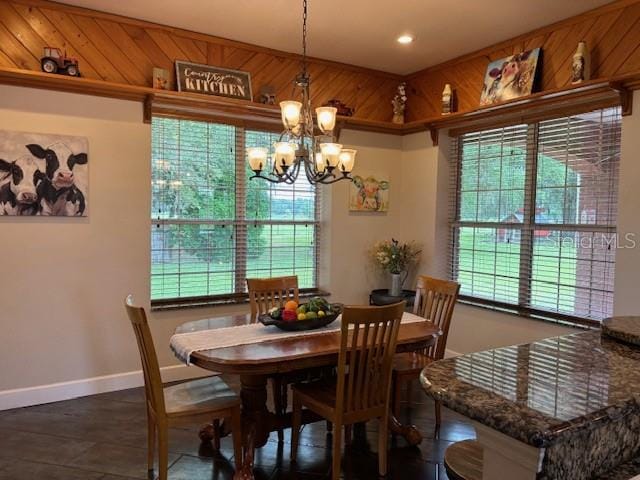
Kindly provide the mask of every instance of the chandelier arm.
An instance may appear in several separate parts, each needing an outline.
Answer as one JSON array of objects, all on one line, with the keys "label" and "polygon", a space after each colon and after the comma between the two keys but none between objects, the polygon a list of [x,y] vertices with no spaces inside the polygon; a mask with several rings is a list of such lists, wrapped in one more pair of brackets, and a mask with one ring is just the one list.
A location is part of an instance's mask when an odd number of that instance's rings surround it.
[{"label": "chandelier arm", "polygon": [[268,181],[268,182],[276,184],[285,182],[283,181],[285,180],[280,179],[280,177],[271,177],[263,175],[259,173],[254,173],[254,175],[250,177],[250,180],[257,178]]},{"label": "chandelier arm", "polygon": [[353,179],[349,174],[345,175],[343,173],[343,176],[337,177],[335,175],[331,175],[331,177],[335,177],[332,180],[326,181],[321,180],[315,183],[319,183],[327,185],[333,184],[343,180],[348,180],[353,181]]}]

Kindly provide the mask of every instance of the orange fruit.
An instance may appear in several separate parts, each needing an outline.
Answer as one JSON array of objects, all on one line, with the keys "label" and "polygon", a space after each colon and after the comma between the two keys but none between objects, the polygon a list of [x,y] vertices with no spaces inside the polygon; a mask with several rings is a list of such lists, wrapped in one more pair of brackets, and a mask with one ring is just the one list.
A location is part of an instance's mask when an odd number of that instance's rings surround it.
[{"label": "orange fruit", "polygon": [[290,300],[285,303],[284,308],[285,310],[289,310],[296,311],[297,307],[298,309],[298,304],[297,302],[293,300]]}]

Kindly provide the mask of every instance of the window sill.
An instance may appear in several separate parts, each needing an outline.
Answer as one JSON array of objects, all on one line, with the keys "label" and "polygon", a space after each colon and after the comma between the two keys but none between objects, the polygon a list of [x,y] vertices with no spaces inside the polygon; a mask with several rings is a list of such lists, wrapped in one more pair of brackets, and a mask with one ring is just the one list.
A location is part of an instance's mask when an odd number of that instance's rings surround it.
[{"label": "window sill", "polygon": [[473,297],[459,296],[458,303],[468,306],[489,310],[521,318],[532,320],[540,321],[570,328],[591,329],[600,329],[601,325],[598,321],[590,319],[582,318],[523,308],[519,308],[515,306]]},{"label": "window sill", "polygon": [[[151,311],[161,311],[206,308],[234,305],[249,304],[248,294],[244,293],[242,294],[236,294],[201,297],[193,297],[180,299],[156,300],[151,300]],[[299,293],[299,298],[309,298],[317,296],[323,297],[327,297],[331,295],[330,293],[319,289],[301,289]]]}]

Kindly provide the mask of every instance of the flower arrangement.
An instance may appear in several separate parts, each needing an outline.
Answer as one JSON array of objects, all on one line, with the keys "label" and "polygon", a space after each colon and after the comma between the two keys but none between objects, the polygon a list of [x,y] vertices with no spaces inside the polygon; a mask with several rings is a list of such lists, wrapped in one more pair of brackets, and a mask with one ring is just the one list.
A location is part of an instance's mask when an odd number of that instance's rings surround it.
[{"label": "flower arrangement", "polygon": [[376,265],[383,270],[395,274],[399,274],[406,271],[411,265],[417,261],[420,255],[421,251],[419,247],[415,242],[401,243],[397,240],[392,238],[391,240],[380,241],[374,244],[370,252],[371,257]]}]

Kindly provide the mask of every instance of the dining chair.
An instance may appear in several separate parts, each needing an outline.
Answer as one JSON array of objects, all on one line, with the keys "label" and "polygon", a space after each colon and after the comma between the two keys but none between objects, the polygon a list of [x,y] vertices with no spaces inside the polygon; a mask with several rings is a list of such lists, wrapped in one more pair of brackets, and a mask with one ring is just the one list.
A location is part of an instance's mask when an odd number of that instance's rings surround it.
[{"label": "dining chair", "polygon": [[379,475],[387,475],[387,452],[390,388],[393,358],[396,348],[398,333],[405,305],[405,301],[387,306],[345,307],[342,315],[341,326],[341,337],[338,364],[337,377],[332,381],[325,380],[292,386],[293,408],[291,450],[291,460],[296,461],[302,415],[302,407],[305,406],[318,415],[332,422],[334,430],[332,450],[332,480],[340,478],[342,427],[349,427],[354,424],[373,419],[379,419],[378,443]]},{"label": "dining chair", "polygon": [[[150,479],[154,478],[154,464],[156,440],[157,434],[159,475],[159,480],[166,480],[168,473],[168,428],[173,422],[186,416],[209,415],[217,422],[221,419],[230,418],[233,438],[234,459],[236,471],[242,467],[242,455],[240,399],[220,377],[208,377],[163,388],[156,352],[144,308],[135,305],[132,296],[128,295],[125,300],[125,307],[134,330],[139,350],[144,376],[148,431],[148,474]],[[218,429],[213,445],[219,450]]]},{"label": "dining chair", "polygon": [[[277,307],[282,307],[289,300],[299,301],[298,276],[281,276],[283,277],[261,278],[246,278],[251,314],[252,322],[256,322],[258,315],[267,313],[270,308]],[[288,384],[291,383],[289,378],[285,375],[276,375],[271,377],[275,413],[281,417],[286,413],[288,402]],[[283,441],[284,437],[283,431],[280,427],[278,430],[278,437],[279,441]]]},{"label": "dining chair", "polygon": [[[395,417],[399,416],[402,386],[407,383],[407,401],[411,401],[412,381],[419,378],[419,374],[425,366],[444,357],[450,324],[460,288],[458,283],[422,275],[417,278],[416,296],[413,313],[420,316],[433,323],[441,330],[441,334],[433,345],[419,351],[395,354],[393,365],[393,379],[394,397],[393,406]],[[441,402],[435,400],[436,434],[439,430],[441,422]]]}]

